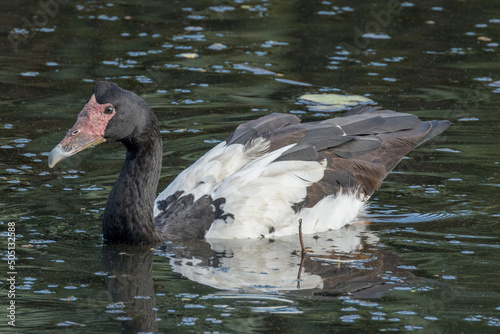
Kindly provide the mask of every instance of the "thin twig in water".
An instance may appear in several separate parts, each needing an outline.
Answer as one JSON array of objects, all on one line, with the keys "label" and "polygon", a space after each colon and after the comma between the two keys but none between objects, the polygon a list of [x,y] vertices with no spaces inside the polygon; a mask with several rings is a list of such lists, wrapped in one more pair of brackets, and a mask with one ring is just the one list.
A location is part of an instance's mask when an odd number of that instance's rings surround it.
[{"label": "thin twig in water", "polygon": [[301,273],[303,269],[305,259],[305,255],[303,252],[301,255],[301,261],[299,267],[297,278],[297,289],[300,289],[301,275]]},{"label": "thin twig in water", "polygon": [[301,252],[302,256],[304,256],[306,252],[306,251],[303,240],[302,233],[302,219],[299,219],[299,239],[301,247]]},{"label": "thin twig in water", "polygon": [[304,263],[306,252],[302,236],[302,219],[299,219],[299,240],[301,247],[301,260],[298,273],[297,280],[297,289],[300,289],[300,286],[301,274]]}]

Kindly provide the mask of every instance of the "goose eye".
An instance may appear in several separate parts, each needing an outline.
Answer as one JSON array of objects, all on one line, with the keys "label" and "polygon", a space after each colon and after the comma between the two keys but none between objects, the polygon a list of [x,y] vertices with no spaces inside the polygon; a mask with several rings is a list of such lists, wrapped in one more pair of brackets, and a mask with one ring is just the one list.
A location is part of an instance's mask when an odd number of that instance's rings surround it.
[{"label": "goose eye", "polygon": [[104,113],[107,114],[112,114],[114,110],[114,107],[113,106],[109,106],[105,108]]}]

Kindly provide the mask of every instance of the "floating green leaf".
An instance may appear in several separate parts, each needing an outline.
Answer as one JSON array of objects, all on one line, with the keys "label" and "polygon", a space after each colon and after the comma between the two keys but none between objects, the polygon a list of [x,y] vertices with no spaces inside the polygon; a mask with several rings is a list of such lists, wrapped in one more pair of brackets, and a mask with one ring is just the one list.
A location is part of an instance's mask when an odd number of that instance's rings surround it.
[{"label": "floating green leaf", "polygon": [[301,101],[309,105],[309,109],[315,111],[337,111],[344,110],[348,107],[354,106],[360,104],[370,104],[374,102],[370,99],[359,95],[350,95],[328,94],[309,94],[298,97]]}]

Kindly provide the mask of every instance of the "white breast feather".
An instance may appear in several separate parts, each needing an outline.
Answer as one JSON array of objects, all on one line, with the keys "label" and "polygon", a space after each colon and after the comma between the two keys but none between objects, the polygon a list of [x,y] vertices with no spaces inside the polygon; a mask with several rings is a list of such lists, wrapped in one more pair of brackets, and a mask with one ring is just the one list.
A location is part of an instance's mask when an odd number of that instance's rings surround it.
[{"label": "white breast feather", "polygon": [[256,238],[270,234],[269,228],[279,229],[282,224],[286,224],[295,213],[291,205],[303,200],[306,195],[306,188],[313,183],[318,181],[323,177],[326,162],[306,161],[286,161],[272,162],[295,143],[265,155],[253,161],[236,173],[224,180],[211,194],[212,198],[225,198],[227,202],[220,207],[225,213],[235,213],[236,217],[234,221],[229,220],[217,219],[206,234],[206,238]]},{"label": "white breast feather", "polygon": [[288,219],[287,223],[282,225],[282,228],[276,230],[274,234],[265,236],[268,237],[272,236],[275,237],[297,234],[299,226],[299,220],[302,219],[302,233],[307,234],[319,233],[327,231],[331,229],[338,229],[354,221],[359,214],[364,210],[364,206],[366,202],[360,199],[356,188],[345,193],[342,191],[335,195],[330,195],[322,199],[313,208],[304,208]]},{"label": "white breast feather", "polygon": [[155,200],[154,211],[155,217],[159,212],[157,206],[157,202],[163,200],[178,191],[184,191],[184,195],[191,193],[196,199],[204,195],[209,193],[211,189],[223,180],[237,171],[254,159],[262,155],[269,147],[269,141],[262,138],[257,138],[246,145],[238,144],[232,144],[228,146],[226,142],[222,142],[210,150],[192,165],[179,174],[174,180]]}]

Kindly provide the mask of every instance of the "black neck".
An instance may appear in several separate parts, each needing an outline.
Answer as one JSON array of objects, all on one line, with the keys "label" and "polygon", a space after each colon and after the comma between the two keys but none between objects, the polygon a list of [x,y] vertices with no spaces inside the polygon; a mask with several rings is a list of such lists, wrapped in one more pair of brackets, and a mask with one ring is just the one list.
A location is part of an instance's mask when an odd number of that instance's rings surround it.
[{"label": "black neck", "polygon": [[133,244],[147,244],[159,242],[163,239],[153,224],[153,208],[160,174],[162,157],[162,143],[157,122],[153,120],[150,129],[147,134],[131,139],[122,141],[127,149],[126,157],[120,174],[108,198],[103,218],[103,235],[105,240],[109,242],[117,242]]}]

